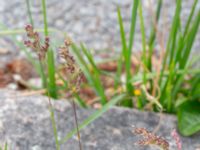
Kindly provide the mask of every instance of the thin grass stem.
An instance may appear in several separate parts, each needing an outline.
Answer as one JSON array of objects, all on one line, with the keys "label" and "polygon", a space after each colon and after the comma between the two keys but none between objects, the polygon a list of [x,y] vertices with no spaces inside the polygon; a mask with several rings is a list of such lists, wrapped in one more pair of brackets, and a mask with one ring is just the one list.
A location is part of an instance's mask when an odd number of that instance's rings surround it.
[{"label": "thin grass stem", "polygon": [[49,106],[50,116],[53,128],[54,135],[56,147],[56,150],[60,150],[60,145],[58,137],[57,127],[56,126],[55,115],[53,107],[51,101],[49,91],[48,94],[48,100]]},{"label": "thin grass stem", "polygon": [[74,101],[75,100],[72,100],[72,104],[74,113],[75,124],[76,126],[77,134],[79,145],[79,149],[82,150],[81,139],[80,132],[79,128],[77,115],[76,110],[76,105]]},{"label": "thin grass stem", "polygon": [[46,6],[46,0],[42,0],[42,10],[43,14],[44,26],[45,35],[48,36],[48,26],[47,19]]},{"label": "thin grass stem", "polygon": [[31,9],[30,2],[29,0],[26,0],[27,11],[28,13],[30,23],[34,28],[34,21],[33,21]]}]

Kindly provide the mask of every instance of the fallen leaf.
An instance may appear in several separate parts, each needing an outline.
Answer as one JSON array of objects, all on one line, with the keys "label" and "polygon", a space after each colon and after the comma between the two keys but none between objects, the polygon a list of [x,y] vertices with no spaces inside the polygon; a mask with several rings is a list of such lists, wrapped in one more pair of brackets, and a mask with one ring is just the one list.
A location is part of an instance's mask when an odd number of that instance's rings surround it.
[{"label": "fallen leaf", "polygon": [[116,61],[109,61],[111,62],[102,63],[98,64],[98,68],[101,70],[113,72],[117,70],[117,65]]},{"label": "fallen leaf", "polygon": [[16,59],[6,64],[6,67],[7,71],[13,74],[17,74],[21,76],[23,78],[21,79],[27,80],[35,76],[35,73],[32,65],[25,59]]}]

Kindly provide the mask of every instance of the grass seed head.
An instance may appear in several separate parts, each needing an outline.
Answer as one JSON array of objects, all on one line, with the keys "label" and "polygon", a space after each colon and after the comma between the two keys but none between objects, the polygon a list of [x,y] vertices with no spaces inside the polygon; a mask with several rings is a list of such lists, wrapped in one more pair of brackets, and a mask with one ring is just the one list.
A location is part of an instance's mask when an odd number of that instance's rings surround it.
[{"label": "grass seed head", "polygon": [[65,74],[67,79],[68,85],[68,89],[70,93],[67,94],[70,95],[70,96],[76,93],[80,90],[80,87],[84,77],[83,73],[79,67],[76,63],[74,57],[70,54],[69,49],[72,43],[72,40],[70,38],[66,38],[65,43],[64,41],[64,46],[61,46],[59,49],[59,55],[64,61],[64,66]]},{"label": "grass seed head", "polygon": [[45,37],[45,39],[44,44],[40,44],[42,43],[42,41],[40,37],[38,32],[34,31],[34,27],[33,29],[32,25],[26,25],[25,29],[27,34],[27,38],[28,36],[29,40],[24,41],[24,44],[28,47],[32,49],[36,52],[37,52],[38,57],[40,61],[44,60],[49,47],[49,37]]},{"label": "grass seed head", "polygon": [[166,140],[161,137],[157,136],[154,134],[148,131],[144,128],[135,128],[134,133],[140,135],[141,135],[145,138],[141,140],[136,143],[136,144],[143,145],[155,145],[163,149],[164,150],[169,150],[169,144]]}]

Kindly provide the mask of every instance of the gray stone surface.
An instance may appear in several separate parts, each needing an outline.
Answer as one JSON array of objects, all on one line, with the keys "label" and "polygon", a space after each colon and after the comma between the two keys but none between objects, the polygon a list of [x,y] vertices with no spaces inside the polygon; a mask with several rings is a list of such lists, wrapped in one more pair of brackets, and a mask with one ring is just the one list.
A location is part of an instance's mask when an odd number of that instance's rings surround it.
[{"label": "gray stone surface", "polygon": [[[46,97],[37,95],[31,96],[21,96],[23,94],[12,91],[0,90],[0,145],[7,142],[10,150],[55,150],[55,145],[52,127],[50,120],[48,108],[48,101]],[[132,133],[133,129],[132,126],[140,127],[144,127],[150,130],[154,130],[158,124],[160,116],[158,114],[147,112],[138,112],[137,110],[133,110],[120,108],[112,108],[101,117],[81,131],[81,137],[83,148],[83,150],[131,150],[156,149],[154,146],[153,148],[147,147],[140,147],[134,144],[137,141],[142,138]],[[57,101],[53,103],[56,112],[56,116],[59,138],[64,137],[74,126],[73,112],[71,107],[67,101]],[[167,139],[170,143],[171,150],[174,150],[174,142],[169,135],[172,129],[176,127],[176,120],[174,116],[167,115],[163,115],[161,119],[160,127],[157,134]],[[197,150],[200,146],[200,135],[199,134],[188,138],[181,138],[183,142],[183,150]],[[61,150],[79,150],[76,136],[75,136],[61,146]],[[94,110],[85,110],[78,108],[78,117],[80,122],[86,118],[94,112]]]},{"label": "gray stone surface", "polygon": [[[49,27],[55,28],[60,30],[64,33],[68,34],[77,42],[84,42],[89,48],[93,48],[96,50],[108,49],[111,50],[120,50],[121,48],[119,32],[119,27],[117,19],[117,5],[121,6],[122,17],[123,15],[125,29],[128,36],[130,20],[131,8],[132,0],[88,0],[66,0],[68,1],[60,0],[47,0],[47,12]],[[22,28],[29,22],[25,0],[12,0],[8,2],[3,0],[0,0],[0,13],[2,14],[0,17],[0,22],[10,29]],[[161,17],[160,26],[160,30],[165,32],[167,35],[169,27],[169,24],[172,20],[174,14],[175,6],[175,1],[169,0],[165,0],[163,6]],[[41,8],[41,1],[30,1],[31,5],[31,10],[33,13],[33,17],[36,28],[43,28],[43,20]],[[143,4],[144,6],[143,11],[145,22],[146,31],[149,35],[152,15],[148,5],[147,0],[143,0]],[[183,0],[182,19],[184,24],[190,11],[190,9],[194,0]],[[134,49],[141,50],[141,37],[139,25],[139,21],[138,19],[137,24],[135,39]],[[16,43],[11,41],[7,38],[3,40],[5,40],[9,43],[7,48],[14,52],[13,56],[16,57]],[[61,42],[64,38],[59,34],[53,34],[52,38],[56,37],[53,39]],[[198,41],[200,40],[200,31],[199,33],[194,48],[198,52],[200,45]],[[153,7],[155,7],[154,3],[158,0],[152,0]],[[22,38],[18,37],[18,39],[21,43]],[[200,8],[200,2],[198,2],[198,8]],[[0,46],[3,46],[1,41],[0,39]]]}]

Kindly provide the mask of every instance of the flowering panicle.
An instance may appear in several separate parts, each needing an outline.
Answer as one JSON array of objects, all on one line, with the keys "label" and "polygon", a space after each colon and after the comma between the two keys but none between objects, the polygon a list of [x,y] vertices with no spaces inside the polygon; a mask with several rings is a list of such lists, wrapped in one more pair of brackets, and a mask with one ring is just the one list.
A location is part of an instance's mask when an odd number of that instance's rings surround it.
[{"label": "flowering panicle", "polygon": [[47,37],[45,37],[45,40],[43,45],[41,44],[41,40],[39,36],[39,33],[35,31],[34,30],[32,26],[33,25],[26,25],[25,29],[27,33],[27,35],[30,40],[24,41],[24,43],[27,47],[31,48],[35,51],[37,52],[39,59],[40,60],[44,60],[45,58],[46,52],[48,51],[49,45],[49,38]]},{"label": "flowering panicle", "polygon": [[72,43],[71,39],[67,38],[65,41],[65,45],[60,47],[59,50],[59,54],[61,58],[65,61],[64,64],[64,68],[65,74],[67,78],[68,84],[68,88],[70,92],[70,96],[75,93],[79,91],[80,89],[81,82],[83,81],[84,76],[81,70],[77,65],[73,56],[70,54],[69,49],[69,48]]},{"label": "flowering panicle", "polygon": [[142,145],[155,145],[163,149],[164,150],[169,150],[169,143],[164,139],[150,132],[143,128],[135,128],[134,133],[140,135],[141,135],[145,138],[137,142],[137,144]]}]

